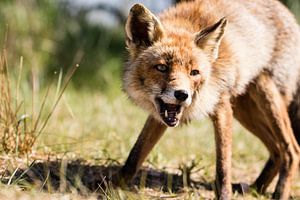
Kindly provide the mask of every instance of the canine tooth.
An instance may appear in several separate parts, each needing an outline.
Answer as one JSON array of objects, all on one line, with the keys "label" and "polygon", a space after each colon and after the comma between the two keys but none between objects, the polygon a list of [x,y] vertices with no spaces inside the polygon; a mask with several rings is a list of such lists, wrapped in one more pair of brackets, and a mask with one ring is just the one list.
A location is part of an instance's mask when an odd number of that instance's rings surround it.
[{"label": "canine tooth", "polygon": [[167,118],[168,114],[167,110],[165,110],[165,114],[164,112],[166,118]]}]

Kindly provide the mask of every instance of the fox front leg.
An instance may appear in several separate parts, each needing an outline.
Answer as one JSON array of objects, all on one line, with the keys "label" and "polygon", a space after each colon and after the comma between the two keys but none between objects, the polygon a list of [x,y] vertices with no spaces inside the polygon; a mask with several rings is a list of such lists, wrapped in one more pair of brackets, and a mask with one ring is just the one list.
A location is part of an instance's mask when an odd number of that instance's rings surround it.
[{"label": "fox front leg", "polygon": [[138,138],[127,159],[125,164],[118,173],[113,181],[116,184],[122,186],[126,186],[133,178],[141,166],[143,162],[155,145],[161,137],[167,128],[168,127],[151,116],[149,116]]},{"label": "fox front leg", "polygon": [[216,155],[216,180],[215,182],[217,199],[227,200],[231,199],[232,192],[231,179],[231,167],[232,145],[232,128],[233,114],[231,105],[230,100],[230,94],[222,94],[219,102],[216,107],[214,115],[210,117],[212,119],[215,131]]}]

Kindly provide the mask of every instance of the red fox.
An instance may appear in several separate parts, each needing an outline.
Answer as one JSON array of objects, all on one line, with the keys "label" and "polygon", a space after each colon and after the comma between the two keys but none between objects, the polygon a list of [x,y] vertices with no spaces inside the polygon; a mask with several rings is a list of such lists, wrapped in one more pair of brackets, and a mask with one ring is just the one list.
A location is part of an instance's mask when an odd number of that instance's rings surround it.
[{"label": "red fox", "polygon": [[246,128],[258,137],[268,149],[270,156],[259,176],[251,186],[261,193],[265,192],[275,176],[279,173],[279,178],[272,198],[281,199],[289,199],[292,181],[298,170],[300,154],[299,144],[300,140],[300,29],[293,15],[277,0],[197,0],[190,2],[184,2],[175,6],[156,16],[141,4],[134,5],[131,9],[125,26],[126,42],[130,57],[124,68],[123,83],[124,90],[133,102],[148,112],[149,116],[125,164],[115,177],[118,182],[129,183],[149,153],[168,127],[175,127],[179,124],[209,116],[213,122],[215,131],[216,153],[216,194],[218,199],[230,199],[232,194],[231,175],[232,135],[232,122],[234,117]]}]

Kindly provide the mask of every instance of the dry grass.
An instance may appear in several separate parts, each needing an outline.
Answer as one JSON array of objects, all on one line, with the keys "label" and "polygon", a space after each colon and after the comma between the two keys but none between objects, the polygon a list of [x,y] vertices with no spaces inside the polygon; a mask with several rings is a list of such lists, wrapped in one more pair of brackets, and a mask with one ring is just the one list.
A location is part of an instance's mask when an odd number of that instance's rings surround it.
[{"label": "dry grass", "polygon": [[[23,194],[34,196],[39,193],[42,185],[47,185],[47,177],[52,177],[58,189],[44,190],[45,199],[50,198],[56,198],[61,190],[60,196],[68,199],[79,198],[86,199],[92,196],[102,194],[97,185],[102,180],[100,175],[108,175],[114,173],[103,172],[103,167],[118,166],[123,163],[141,128],[146,117],[145,113],[134,106],[122,95],[115,98],[110,98],[100,93],[94,93],[84,92],[78,93],[74,90],[68,90],[49,123],[45,131],[38,140],[32,153],[26,158],[17,159],[9,156],[1,158],[4,163],[9,163],[7,170],[12,174],[18,166],[24,171],[35,159],[37,163],[45,163],[53,161],[49,176],[40,168],[33,168],[38,172],[34,177],[43,177],[35,180],[34,184],[22,183],[23,179],[16,181],[12,179],[15,184],[30,191]],[[104,193],[107,199],[189,199],[213,198],[213,189],[202,185],[210,186],[214,178],[214,147],[212,127],[209,121],[202,122],[194,122],[189,126],[180,127],[175,129],[169,129],[147,160],[144,165],[149,182],[145,186],[140,179],[136,179],[135,185],[143,187],[137,190],[132,189],[132,192],[116,190],[109,190]],[[244,182],[251,183],[259,173],[267,157],[267,152],[259,141],[240,127],[239,124],[235,123],[234,132],[233,178],[234,182]],[[235,194],[236,199],[263,199],[267,197],[259,196],[254,191],[249,195],[242,196]],[[195,183],[188,185],[184,184],[184,177],[182,172],[192,167],[188,175]],[[300,182],[298,177],[293,187],[293,194],[298,196],[300,191]],[[179,184],[179,189],[170,187],[170,185]],[[60,181],[60,176],[67,177],[62,179],[68,182]],[[76,176],[82,181],[76,183]],[[158,179],[157,176],[164,177],[164,179]],[[66,169],[63,173],[60,169]],[[74,165],[78,160],[81,162]]]},{"label": "dry grass", "polygon": [[[0,86],[1,90],[0,95],[0,134],[2,147],[5,153],[13,153],[17,155],[21,155],[30,153],[34,144],[39,136],[44,130],[48,122],[59,102],[77,67],[74,67],[66,79],[65,83],[60,92],[60,88],[62,83],[62,72],[59,75],[56,92],[56,95],[53,101],[53,105],[49,112],[45,114],[45,117],[42,121],[42,116],[45,111],[45,106],[49,97],[50,85],[46,90],[45,94],[40,106],[40,107],[36,117],[34,109],[33,107],[30,113],[26,112],[24,100],[19,102],[20,94],[20,88],[23,65],[23,59],[21,56],[18,74],[18,78],[13,80],[17,80],[14,96],[11,87],[11,78],[9,75],[6,51],[2,50],[0,57]],[[34,105],[35,97],[40,94],[33,93],[35,92],[35,77],[32,77],[32,108]]]},{"label": "dry grass", "polygon": [[[0,56],[0,72],[1,70],[0,79],[1,87],[0,102],[1,105],[0,110],[0,129],[1,141],[3,149],[6,153],[11,153],[11,152],[24,154],[30,151],[34,143],[34,129],[28,131],[27,120],[28,116],[25,114],[18,118],[18,112],[21,108],[21,104],[18,104],[18,91],[16,97],[16,104],[14,105],[14,101],[12,97],[10,85],[10,81],[8,73],[7,61],[6,58],[5,51],[3,51]],[[17,92],[19,87],[19,82],[20,78],[19,77],[17,87]],[[20,73],[22,68],[22,61],[20,67]]]}]

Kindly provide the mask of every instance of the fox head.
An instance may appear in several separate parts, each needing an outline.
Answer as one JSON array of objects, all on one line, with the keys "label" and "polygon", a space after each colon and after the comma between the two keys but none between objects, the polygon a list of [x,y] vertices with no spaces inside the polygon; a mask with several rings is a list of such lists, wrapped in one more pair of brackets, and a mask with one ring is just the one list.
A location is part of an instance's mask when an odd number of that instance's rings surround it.
[{"label": "fox head", "polygon": [[135,4],[131,9],[125,26],[126,38],[126,43],[130,56],[129,60],[125,67],[123,79],[123,85],[124,89],[132,100],[139,106],[147,110],[157,119],[161,121],[168,126],[173,127],[178,125],[180,121],[188,121],[200,112],[197,108],[199,99],[202,100],[199,94],[205,88],[207,83],[211,77],[212,65],[218,57],[219,48],[225,29],[227,22],[225,18],[195,33],[191,33],[185,30],[177,30],[168,28],[163,25],[157,17],[141,4]]}]

